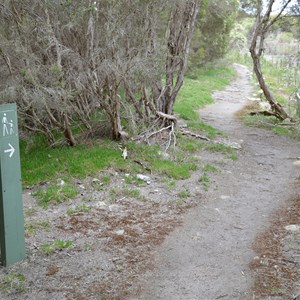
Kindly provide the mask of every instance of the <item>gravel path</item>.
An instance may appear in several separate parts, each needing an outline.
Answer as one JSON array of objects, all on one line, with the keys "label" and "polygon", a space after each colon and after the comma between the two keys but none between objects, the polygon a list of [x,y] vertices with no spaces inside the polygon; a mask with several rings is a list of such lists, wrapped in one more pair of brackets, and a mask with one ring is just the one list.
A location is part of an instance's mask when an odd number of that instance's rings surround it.
[{"label": "gravel path", "polygon": [[173,300],[186,299],[191,300],[232,299],[257,299],[252,291],[254,277],[249,268],[249,264],[255,256],[252,246],[256,236],[268,226],[271,213],[282,206],[294,192],[291,186],[297,175],[297,167],[293,163],[299,155],[299,149],[296,143],[284,137],[276,135],[263,129],[245,127],[234,117],[234,113],[243,107],[247,101],[247,97],[251,97],[250,73],[244,66],[235,65],[238,75],[237,79],[223,91],[214,94],[216,103],[208,107],[200,112],[203,120],[224,131],[235,141],[242,144],[242,149],[239,153],[239,159],[231,164],[225,164],[223,172],[215,177],[216,188],[209,191],[206,195],[205,204],[197,206],[194,210],[187,214],[183,225],[170,234],[157,252],[155,259],[156,268],[143,276],[144,288],[138,299],[148,300],[161,299]]}]

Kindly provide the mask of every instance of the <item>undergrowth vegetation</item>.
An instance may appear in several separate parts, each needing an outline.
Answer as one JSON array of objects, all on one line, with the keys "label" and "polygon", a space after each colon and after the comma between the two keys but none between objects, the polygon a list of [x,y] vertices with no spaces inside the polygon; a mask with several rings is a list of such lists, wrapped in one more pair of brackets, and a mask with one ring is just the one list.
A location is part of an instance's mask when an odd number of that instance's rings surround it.
[{"label": "undergrowth vegetation", "polygon": [[[34,141],[22,140],[20,144],[23,180],[23,187],[32,187],[39,185],[34,190],[33,194],[37,199],[39,205],[46,208],[51,204],[56,204],[78,196],[79,190],[75,180],[82,180],[88,177],[96,177],[92,183],[100,191],[111,179],[105,170],[110,169],[129,175],[125,178],[126,184],[134,184],[138,186],[144,183],[136,178],[137,173],[153,173],[160,174],[171,180],[188,179],[193,172],[197,170],[199,165],[199,157],[192,155],[185,155],[188,153],[192,154],[198,151],[220,152],[229,158],[234,159],[235,152],[232,148],[219,144],[199,141],[176,132],[177,142],[176,147],[170,147],[167,154],[158,144],[151,145],[129,141],[126,145],[128,158],[124,161],[118,143],[107,139],[100,139],[72,147],[63,146],[54,148],[47,147],[47,142],[42,136],[36,135]],[[182,118],[186,119],[188,128],[197,133],[212,139],[219,135],[224,135],[221,131],[216,129],[200,120],[197,110],[213,101],[212,96],[213,92],[224,87],[233,77],[235,73],[231,68],[219,67],[208,67],[202,70],[193,70],[186,79],[185,85],[175,106],[175,111]],[[139,199],[135,190],[128,190],[127,193]]]}]

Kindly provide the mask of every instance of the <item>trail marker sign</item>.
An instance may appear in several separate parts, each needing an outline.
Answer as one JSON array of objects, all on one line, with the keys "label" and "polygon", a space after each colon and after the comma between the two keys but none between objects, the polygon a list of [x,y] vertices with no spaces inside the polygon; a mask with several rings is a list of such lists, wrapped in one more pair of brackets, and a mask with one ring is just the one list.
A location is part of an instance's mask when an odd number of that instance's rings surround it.
[{"label": "trail marker sign", "polygon": [[2,265],[7,266],[19,261],[25,257],[24,217],[23,214],[22,193],[21,176],[20,159],[19,142],[17,116],[16,104],[5,104],[0,106],[0,247],[1,251],[0,256]]}]

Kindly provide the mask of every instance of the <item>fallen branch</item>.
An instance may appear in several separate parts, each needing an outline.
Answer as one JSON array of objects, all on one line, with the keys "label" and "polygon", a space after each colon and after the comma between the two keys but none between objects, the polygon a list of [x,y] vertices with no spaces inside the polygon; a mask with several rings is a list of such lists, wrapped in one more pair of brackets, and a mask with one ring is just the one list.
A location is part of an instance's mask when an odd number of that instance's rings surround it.
[{"label": "fallen branch", "polygon": [[168,130],[168,129],[172,128],[173,125],[169,125],[169,126],[161,128],[162,129],[153,132],[146,137],[148,139],[154,135],[158,134],[164,131],[164,130]]},{"label": "fallen branch", "polygon": [[155,112],[157,116],[165,121],[166,120],[167,120],[175,124],[177,124],[177,118],[173,115],[166,114],[162,112],[158,111]]},{"label": "fallen branch", "polygon": [[210,139],[208,138],[195,133],[184,129],[182,128],[181,127],[179,131],[183,134],[189,136],[191,136],[195,138],[207,141],[210,141]]}]

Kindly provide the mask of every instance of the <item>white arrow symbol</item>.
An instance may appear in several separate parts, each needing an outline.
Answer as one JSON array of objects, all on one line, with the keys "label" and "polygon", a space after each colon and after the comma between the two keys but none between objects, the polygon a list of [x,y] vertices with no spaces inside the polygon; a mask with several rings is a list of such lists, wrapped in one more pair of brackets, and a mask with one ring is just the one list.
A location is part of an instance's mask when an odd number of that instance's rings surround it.
[{"label": "white arrow symbol", "polygon": [[15,149],[9,142],[8,146],[9,144],[10,149],[7,149],[3,151],[6,153],[10,153],[9,156],[11,158],[15,151]]}]

